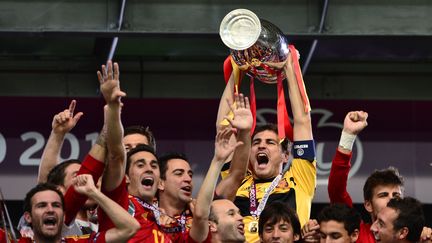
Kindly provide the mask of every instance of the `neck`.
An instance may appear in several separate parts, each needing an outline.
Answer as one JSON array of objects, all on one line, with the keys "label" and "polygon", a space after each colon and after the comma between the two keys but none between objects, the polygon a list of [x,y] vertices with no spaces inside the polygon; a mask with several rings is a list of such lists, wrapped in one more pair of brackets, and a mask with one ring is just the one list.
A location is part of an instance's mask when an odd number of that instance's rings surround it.
[{"label": "neck", "polygon": [[169,197],[163,193],[159,192],[159,207],[163,209],[167,215],[171,216],[175,216],[179,215],[187,208],[187,204],[183,202],[178,199],[176,199]]},{"label": "neck", "polygon": [[129,195],[136,197],[147,203],[151,205],[153,204],[153,197],[151,198],[144,197],[139,195],[138,191],[133,190],[129,185],[128,187],[128,191]]}]

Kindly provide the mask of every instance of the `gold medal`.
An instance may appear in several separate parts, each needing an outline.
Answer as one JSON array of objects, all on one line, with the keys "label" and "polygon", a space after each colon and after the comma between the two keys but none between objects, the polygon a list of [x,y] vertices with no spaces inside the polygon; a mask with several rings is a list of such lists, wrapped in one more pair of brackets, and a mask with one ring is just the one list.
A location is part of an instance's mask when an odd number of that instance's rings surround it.
[{"label": "gold medal", "polygon": [[250,222],[249,225],[248,230],[249,228],[249,232],[253,233],[257,233],[258,231],[258,222],[255,220],[254,220]]}]

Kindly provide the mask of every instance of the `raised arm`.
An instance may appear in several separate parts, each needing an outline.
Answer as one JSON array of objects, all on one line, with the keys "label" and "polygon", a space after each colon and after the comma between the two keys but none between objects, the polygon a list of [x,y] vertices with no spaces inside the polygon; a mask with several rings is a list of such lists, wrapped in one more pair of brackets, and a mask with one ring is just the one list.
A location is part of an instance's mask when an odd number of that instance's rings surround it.
[{"label": "raised arm", "polygon": [[303,102],[299,87],[295,73],[294,69],[294,65],[293,61],[292,54],[290,53],[284,67],[284,71],[286,75],[287,79],[289,94],[294,123],[293,130],[293,141],[313,140],[312,131],[311,120],[310,116],[310,112],[305,111]]},{"label": "raised arm", "polygon": [[216,126],[217,130],[223,129],[225,126],[229,125],[229,124],[225,122],[224,125],[221,124],[222,122],[228,114],[230,110],[230,103],[234,103],[235,82],[234,76],[234,72],[233,72],[230,77],[226,85],[223,93],[219,103],[218,111],[217,115]]},{"label": "raised arm", "polygon": [[[95,143],[91,148],[88,154],[84,159],[78,172],[77,175],[86,174],[91,174],[93,181],[98,181],[100,177],[103,173],[105,165],[104,163],[106,148],[105,142],[106,136],[106,129],[105,125],[104,125]],[[85,195],[80,194],[75,191],[74,187],[70,186],[67,190],[65,194],[65,202],[67,202],[65,208],[65,224],[68,225],[74,220],[77,214],[82,208],[87,199]]]},{"label": "raised arm", "polygon": [[100,89],[107,104],[105,121],[107,130],[107,138],[106,142],[108,151],[107,160],[108,165],[105,170],[105,174],[103,184],[104,190],[111,191],[119,186],[125,174],[125,163],[126,158],[124,146],[122,142],[123,134],[123,127],[121,121],[121,115],[120,117],[122,103],[121,102],[121,97],[123,97],[127,94],[120,90],[119,71],[119,67],[117,63],[113,65],[111,61],[109,61],[106,68],[105,64],[102,67],[102,72],[98,71],[97,74],[100,84]]},{"label": "raised arm", "polygon": [[217,186],[216,190],[216,194],[232,201],[234,200],[237,190],[245,176],[249,159],[251,144],[250,132],[252,127],[253,121],[252,115],[248,98],[243,96],[243,94],[237,95],[236,93],[235,97],[236,105],[229,101],[228,102],[234,115],[234,118],[225,117],[231,126],[237,130],[237,139],[233,142],[239,141],[243,143],[235,149],[231,162],[228,176],[224,178]]},{"label": "raised arm", "polygon": [[228,128],[220,131],[216,134],[215,149],[215,153],[205,178],[198,193],[196,205],[194,209],[194,216],[191,228],[189,234],[192,239],[197,242],[202,242],[207,238],[209,231],[209,225],[208,221],[210,210],[210,206],[213,199],[215,187],[218,179],[219,174],[227,157],[233,152],[235,148],[242,144],[242,142],[230,143],[229,141],[232,131]]},{"label": "raised arm", "polygon": [[116,242],[125,242],[132,237],[140,229],[140,225],[136,219],[132,216],[118,204],[110,199],[102,193],[95,187],[94,182],[91,175],[85,174],[78,176],[74,178],[74,187],[76,191],[87,196],[97,202],[99,206],[105,211],[116,227],[109,229],[105,234],[105,239],[107,243]]},{"label": "raised arm", "polygon": [[62,146],[66,134],[72,130],[75,126],[83,114],[82,112],[79,112],[74,115],[74,111],[76,106],[76,101],[72,100],[69,106],[69,108],[57,114],[53,118],[52,125],[52,129],[49,137],[43,152],[39,168],[37,183],[44,183],[47,181],[47,177],[52,168],[58,164]]},{"label": "raised arm", "polygon": [[351,111],[346,115],[340,140],[339,145],[334,158],[333,159],[328,184],[328,192],[331,203],[343,203],[352,208],[352,200],[347,190],[347,183],[349,171],[351,166],[350,162],[352,155],[352,148],[357,135],[367,126],[367,121],[368,113],[361,111]]}]

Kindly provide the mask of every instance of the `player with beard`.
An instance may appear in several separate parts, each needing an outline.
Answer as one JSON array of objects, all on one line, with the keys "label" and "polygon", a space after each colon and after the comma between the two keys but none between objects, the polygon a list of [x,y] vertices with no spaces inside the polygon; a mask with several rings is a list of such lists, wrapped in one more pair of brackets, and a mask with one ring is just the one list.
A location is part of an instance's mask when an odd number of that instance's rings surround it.
[{"label": "player with beard", "polygon": [[[65,196],[67,202],[65,210],[65,222],[68,227],[64,227],[63,235],[79,235],[86,234],[97,231],[97,225],[90,222],[88,212],[96,207],[95,201],[87,200],[86,196],[74,192],[73,187],[70,187],[73,178],[78,174],[91,174],[96,182],[102,173],[104,166],[103,162],[105,155],[105,133],[103,128],[96,142],[92,147],[82,164],[79,160],[74,159],[58,163],[58,161],[65,136],[69,132],[73,129],[84,113],[79,112],[74,115],[74,111],[76,106],[76,101],[73,99],[68,108],[53,117],[52,126],[52,130],[42,155],[41,162],[39,166],[38,183],[48,182],[57,185],[60,191],[67,194]],[[26,224],[24,218],[21,219],[18,227],[22,235],[32,237],[33,232]]]},{"label": "player with beard", "polygon": [[61,230],[64,223],[64,199],[62,194],[54,185],[48,184],[40,184],[30,190],[25,199],[24,204],[24,216],[31,225],[34,232],[34,238],[23,237],[17,242],[22,243],[28,243],[32,242],[37,243],[83,242],[124,242],[134,235],[139,228],[139,223],[122,208],[99,191],[95,186],[91,175],[84,175],[76,176],[73,180],[74,187],[77,192],[84,194],[98,203],[101,208],[109,209],[109,217],[113,220],[115,227],[105,232],[93,233],[89,235],[82,236],[62,237]]},{"label": "player with beard", "polygon": [[[240,181],[240,186],[237,191],[234,202],[241,212],[244,217],[246,242],[255,242],[259,240],[258,230],[258,219],[266,203],[270,203],[274,201],[283,201],[297,212],[301,225],[305,224],[309,218],[312,200],[315,191],[316,179],[316,170],[315,153],[310,114],[309,110],[304,108],[309,104],[303,103],[309,101],[303,101],[300,90],[294,70],[291,53],[284,64],[283,69],[287,78],[289,94],[294,123],[293,130],[293,137],[294,141],[293,150],[293,159],[287,171],[283,171],[282,168],[288,161],[289,154],[288,141],[284,140],[282,143],[278,135],[278,131],[275,125],[267,125],[256,128],[252,136],[249,161],[250,173],[247,175],[239,173],[240,176],[236,176],[237,182]],[[243,170],[246,170],[247,160],[243,164]],[[233,190],[233,188],[226,187],[225,190]]]},{"label": "player with beard", "polygon": [[192,179],[193,173],[188,160],[185,155],[177,153],[170,153],[163,156],[159,157],[159,163],[161,179],[158,188],[158,200],[159,206],[166,216],[167,220],[163,222],[164,226],[164,232],[169,233],[184,232],[189,230],[192,222],[192,213],[189,207],[189,204],[192,200],[192,189],[193,191]]}]

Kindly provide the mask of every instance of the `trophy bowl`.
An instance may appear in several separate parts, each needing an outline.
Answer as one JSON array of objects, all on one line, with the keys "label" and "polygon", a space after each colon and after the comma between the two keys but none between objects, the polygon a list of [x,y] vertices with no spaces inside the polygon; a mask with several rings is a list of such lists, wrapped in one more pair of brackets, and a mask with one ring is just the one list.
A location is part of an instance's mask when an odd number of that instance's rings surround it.
[{"label": "trophy bowl", "polygon": [[[228,13],[223,19],[220,25],[220,36],[224,44],[230,48],[230,53],[233,60],[239,67],[243,71],[247,71],[262,82],[271,84],[277,82],[277,75],[278,71],[264,64],[266,62],[276,63],[285,62],[289,53],[288,42],[282,31],[271,22],[258,18],[252,11],[245,9],[237,9]],[[284,72],[282,72],[282,78],[284,78]]]}]

